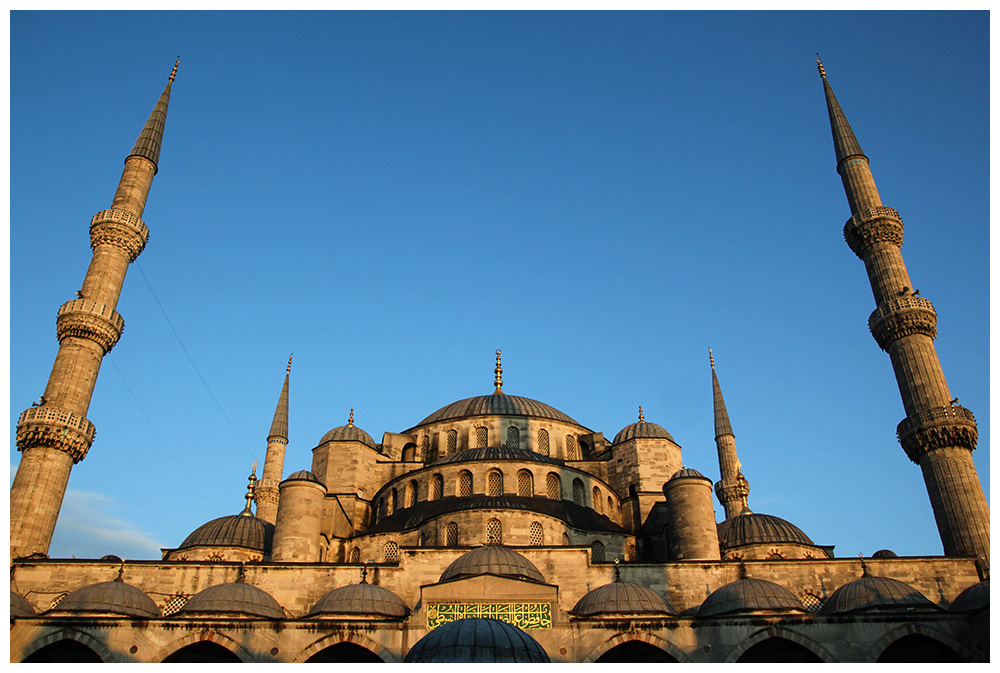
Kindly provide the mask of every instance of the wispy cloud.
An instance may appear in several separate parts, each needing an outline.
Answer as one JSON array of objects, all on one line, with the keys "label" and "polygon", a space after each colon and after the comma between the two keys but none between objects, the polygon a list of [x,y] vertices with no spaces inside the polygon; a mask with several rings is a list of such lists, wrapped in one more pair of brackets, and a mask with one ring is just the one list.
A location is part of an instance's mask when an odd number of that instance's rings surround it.
[{"label": "wispy cloud", "polygon": [[121,517],[122,505],[114,498],[100,493],[72,490],[67,490],[49,553],[52,558],[97,558],[109,554],[136,559],[159,559],[161,545],[148,534],[140,530],[131,522]]}]

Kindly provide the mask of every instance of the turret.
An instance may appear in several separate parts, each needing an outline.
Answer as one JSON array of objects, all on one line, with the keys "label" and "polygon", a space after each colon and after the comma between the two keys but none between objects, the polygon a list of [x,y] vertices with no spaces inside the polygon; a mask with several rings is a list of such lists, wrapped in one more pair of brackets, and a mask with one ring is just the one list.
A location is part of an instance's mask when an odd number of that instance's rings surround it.
[{"label": "turret", "polygon": [[670,560],[720,560],[719,540],[712,501],[712,481],[694,469],[684,468],[675,473],[662,487],[667,504],[668,520],[666,531],[667,538],[666,543]]},{"label": "turret", "polygon": [[849,248],[864,262],[877,307],[868,320],[869,328],[880,348],[889,354],[906,416],[897,428],[897,436],[907,456],[921,467],[946,555],[975,556],[989,566],[989,511],[972,457],[979,436],[973,413],[958,404],[948,388],[934,345],[937,332],[937,317],[933,305],[915,291],[901,255],[903,225],[898,212],[883,206],[866,158],[832,90],[822,63],[817,59],[832,129],[836,158],[851,213],[843,231]]},{"label": "turret", "polygon": [[302,470],[292,474],[280,484],[280,496],[272,548],[272,562],[322,562],[321,530],[326,492],[326,488],[313,473]]},{"label": "turret", "polygon": [[729,519],[746,511],[749,492],[749,481],[742,475],[741,464],[736,454],[735,439],[715,369],[714,358],[710,347],[709,352],[712,377],[715,426],[715,441],[717,447],[721,478],[715,485],[715,494],[725,510],[725,518]]},{"label": "turret", "polygon": [[275,523],[277,514],[279,493],[278,487],[282,475],[285,452],[288,441],[288,402],[289,380],[292,357],[290,355],[286,369],[286,374],[267,439],[267,446],[262,476],[256,490],[255,497],[258,517],[270,523]]},{"label": "turret", "polygon": [[125,166],[110,208],[94,215],[90,225],[92,258],[77,297],[60,306],[55,323],[59,347],[48,382],[39,403],[23,412],[17,423],[16,444],[22,455],[11,489],[10,547],[12,558],[47,553],[73,465],[84,459],[95,437],[95,426],[86,418],[102,360],[120,339],[125,322],[116,309],[128,266],[143,251],[149,232],[141,218],[159,158],[171,89],[178,68],[176,62],[167,84],[125,162]]}]

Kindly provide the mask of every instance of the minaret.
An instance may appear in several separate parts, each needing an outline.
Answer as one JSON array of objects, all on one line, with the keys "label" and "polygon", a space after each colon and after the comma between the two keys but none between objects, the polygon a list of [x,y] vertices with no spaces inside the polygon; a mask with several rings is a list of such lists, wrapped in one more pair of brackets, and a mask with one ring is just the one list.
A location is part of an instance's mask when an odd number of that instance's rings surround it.
[{"label": "minaret", "polygon": [[288,401],[289,379],[292,357],[290,355],[286,369],[286,374],[267,439],[267,446],[263,471],[255,490],[256,516],[272,524],[276,522],[279,494],[279,483],[281,482],[285,452],[288,441]]},{"label": "minaret", "polygon": [[95,427],[86,417],[103,356],[110,352],[122,334],[124,321],[116,309],[128,265],[138,257],[148,240],[148,230],[141,218],[158,161],[171,88],[180,61],[176,62],[166,86],[127,158],[111,207],[96,214],[90,224],[92,259],[76,299],[64,303],[57,312],[56,329],[59,347],[45,391],[39,402],[21,414],[16,428],[16,445],[22,456],[11,488],[10,517],[11,558],[48,552],[72,466],[85,458],[95,436]]},{"label": "minaret", "polygon": [[725,510],[725,516],[727,520],[746,511],[749,491],[749,483],[742,473],[735,446],[735,439],[715,369],[714,360],[711,349],[709,349],[714,401],[715,431],[715,439],[717,447],[721,478],[714,486],[716,495]]},{"label": "minaret", "polygon": [[901,254],[904,227],[897,211],[882,205],[868,162],[835,97],[821,62],[817,59],[831,123],[837,163],[852,214],[843,231],[848,245],[865,264],[877,307],[868,320],[870,331],[881,349],[889,354],[907,417],[897,427],[897,437],[908,457],[921,467],[946,556],[974,555],[989,565],[989,511],[971,454],[979,437],[973,413],[958,404],[949,391],[934,345],[937,318],[933,305],[914,290]]}]

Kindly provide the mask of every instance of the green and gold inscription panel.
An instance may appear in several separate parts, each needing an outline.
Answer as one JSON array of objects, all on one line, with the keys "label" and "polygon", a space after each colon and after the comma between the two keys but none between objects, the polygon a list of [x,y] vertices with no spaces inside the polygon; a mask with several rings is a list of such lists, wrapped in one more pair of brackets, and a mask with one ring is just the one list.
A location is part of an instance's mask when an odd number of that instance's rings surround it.
[{"label": "green and gold inscription panel", "polygon": [[552,629],[551,604],[547,603],[428,603],[427,608],[427,628],[432,629],[443,624],[460,619],[482,617],[505,622],[523,629]]}]

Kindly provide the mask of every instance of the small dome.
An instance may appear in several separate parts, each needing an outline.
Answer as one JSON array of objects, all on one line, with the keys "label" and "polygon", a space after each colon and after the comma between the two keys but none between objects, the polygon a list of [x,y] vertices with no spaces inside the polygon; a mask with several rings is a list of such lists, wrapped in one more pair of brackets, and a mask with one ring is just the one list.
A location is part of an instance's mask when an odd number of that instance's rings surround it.
[{"label": "small dome", "polygon": [[873,555],[872,553],[872,558],[898,558],[897,554],[891,550],[885,549],[876,551]]},{"label": "small dome", "polygon": [[440,577],[440,582],[457,578],[489,574],[493,575],[544,582],[544,578],[533,563],[523,556],[502,546],[489,545],[475,549],[464,554],[449,565]]},{"label": "small dome", "polygon": [[440,663],[449,662],[472,663],[549,663],[550,659],[545,651],[534,638],[513,625],[487,618],[466,618],[446,623],[434,629],[422,638],[410,649],[405,658],[405,663]]},{"label": "small dome", "polygon": [[644,439],[649,438],[666,439],[673,442],[675,441],[668,431],[659,425],[654,423],[646,422],[645,420],[630,424],[617,433],[612,444],[616,445],[634,439]]},{"label": "small dome", "polygon": [[10,593],[10,614],[11,618],[26,618],[35,616],[37,613],[33,606],[21,595],[11,590]]},{"label": "small dome", "polygon": [[820,613],[840,613],[867,610],[919,608],[934,607],[934,604],[915,588],[904,582],[890,578],[866,575],[839,587],[824,603]]},{"label": "small dome", "polygon": [[957,612],[973,612],[989,607],[989,595],[990,581],[987,579],[972,585],[961,592],[951,604],[950,610]]},{"label": "small dome", "polygon": [[50,612],[64,612],[111,613],[144,618],[160,616],[160,611],[151,598],[141,590],[120,580],[98,583],[85,586],[71,593]]},{"label": "small dome", "polygon": [[712,481],[698,471],[692,468],[683,468],[673,474],[667,481],[672,481],[676,479],[687,478],[691,478],[691,477],[704,479]]},{"label": "small dome", "polygon": [[479,416],[499,415],[504,416],[523,416],[549,419],[579,426],[577,422],[564,413],[544,403],[528,398],[500,393],[467,398],[457,401],[443,407],[425,418],[412,429],[435,422]]},{"label": "small dome", "polygon": [[351,423],[347,425],[336,427],[327,432],[319,441],[319,445],[332,441],[343,442],[359,442],[374,449],[376,448],[375,442],[367,432]]},{"label": "small dome", "polygon": [[187,614],[192,613],[219,613],[236,614],[273,619],[285,618],[284,611],[274,598],[259,588],[238,581],[209,587],[191,597],[178,612]]},{"label": "small dome", "polygon": [[315,616],[323,614],[350,614],[382,616],[393,618],[403,618],[410,612],[408,607],[398,595],[379,586],[363,582],[349,585],[335,589],[321,598],[309,612],[307,616]]},{"label": "small dome", "polygon": [[272,524],[249,514],[238,514],[218,518],[204,524],[188,535],[177,549],[183,549],[201,546],[220,547],[242,547],[267,553],[271,551],[274,528]]},{"label": "small dome", "polygon": [[291,474],[283,480],[283,482],[292,481],[308,481],[323,485],[316,475],[306,470],[300,470]]},{"label": "small dome", "polygon": [[784,519],[770,515],[747,512],[728,519],[718,524],[718,535],[721,547],[728,548],[751,544],[762,544],[791,543],[811,546],[815,546],[811,539],[800,529]]},{"label": "small dome", "polygon": [[777,584],[765,580],[745,578],[722,586],[707,597],[697,612],[699,617],[706,617],[737,613],[765,611],[778,611],[783,612],[791,610],[805,611],[804,606],[791,591]]},{"label": "small dome", "polygon": [[592,616],[607,613],[656,613],[675,614],[666,601],[660,594],[647,587],[637,584],[627,582],[615,581],[592,590],[581,598],[571,612],[580,615]]}]

